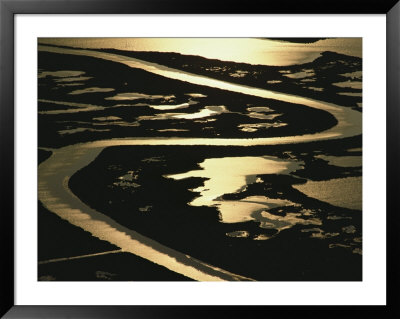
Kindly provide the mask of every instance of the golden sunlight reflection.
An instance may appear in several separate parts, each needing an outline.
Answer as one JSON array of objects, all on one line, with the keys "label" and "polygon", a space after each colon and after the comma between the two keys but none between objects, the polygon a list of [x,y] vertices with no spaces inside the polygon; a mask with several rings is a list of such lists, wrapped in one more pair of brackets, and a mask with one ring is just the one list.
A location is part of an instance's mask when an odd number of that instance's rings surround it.
[{"label": "golden sunlight reflection", "polygon": [[[313,61],[327,51],[361,58],[362,38],[326,39],[307,44],[255,38],[40,38],[38,48],[41,60],[52,60],[39,68],[38,77],[44,83],[39,100],[39,117],[56,135],[59,141],[50,137],[38,146],[54,147],[38,167],[38,198],[45,208],[97,238],[116,246],[119,251],[131,253],[192,279],[202,281],[251,280],[239,274],[241,270],[217,259],[209,259],[202,251],[176,244],[174,236],[165,241],[163,235],[177,234],[176,239],[191,245],[178,231],[187,225],[198,230],[209,229],[208,237],[213,244],[237,242],[247,251],[247,247],[261,247],[269,257],[272,251],[263,249],[282,239],[288,246],[297,241],[297,234],[318,243],[323,238],[339,238],[339,234],[361,236],[358,220],[353,219],[362,207],[362,171],[361,141],[362,127],[361,98],[362,80],[361,64],[358,59],[327,53],[315,63],[302,65]],[[141,53],[128,55],[126,51],[173,52],[221,60],[283,67],[257,67],[226,63],[227,67],[203,65],[200,71],[193,64],[165,63],[168,58],[179,60],[176,55]],[[92,206],[92,185],[110,196]],[[180,152],[189,154],[197,166],[182,165]],[[321,120],[315,128],[306,126],[319,120],[318,114],[326,113],[328,126]],[[329,242],[329,247],[340,247],[348,244],[342,235],[337,242]],[[279,128],[276,134],[263,134],[268,128]],[[102,64],[111,78],[103,81]],[[171,197],[179,199],[178,206],[169,206]],[[202,237],[187,227],[194,240]],[[337,71],[328,86],[326,79],[332,75],[335,67]],[[269,263],[280,258],[267,258],[264,254],[262,259]],[[60,65],[63,56],[68,58],[67,66]],[[244,271],[243,275],[258,279],[253,273]],[[345,138],[344,142],[320,143]],[[299,254],[293,244],[295,254],[308,258],[308,254]],[[187,58],[201,64],[202,59]],[[215,255],[224,250],[230,253],[225,245]],[[77,70],[71,70],[75,58]],[[82,180],[90,182],[89,186],[82,185]],[[263,89],[263,84],[276,90]],[[213,267],[209,262],[227,269]],[[232,126],[235,132],[226,134]],[[80,67],[83,60],[88,66]]]},{"label": "golden sunlight reflection", "polygon": [[[94,236],[117,246],[124,252],[129,252],[193,279],[201,281],[242,280],[252,280],[205,263],[201,261],[167,247],[116,222],[107,216],[89,207],[71,192],[68,186],[69,177],[77,171],[91,162],[98,156],[102,148],[86,148],[79,144],[55,150],[51,158],[39,165],[39,173],[38,193],[39,199],[45,207],[73,225],[80,227]],[[127,176],[120,176],[124,179],[131,179]]]},{"label": "golden sunlight reflection", "polygon": [[[321,133],[304,135],[293,137],[283,137],[275,139],[277,143],[284,143],[286,139],[289,142],[294,143],[298,141],[302,141],[332,138],[342,136],[342,137],[358,135],[361,131],[361,116],[360,112],[348,108],[342,107],[329,103],[293,95],[275,92],[263,89],[249,87],[249,86],[231,83],[177,70],[153,63],[147,62],[124,56],[96,51],[69,49],[43,46],[39,45],[39,51],[43,51],[67,54],[90,56],[121,63],[133,68],[139,68],[149,72],[173,79],[176,79],[199,85],[203,85],[207,86],[249,95],[280,100],[286,102],[300,104],[319,109],[329,112],[338,120],[338,124],[332,128]],[[136,93],[123,93],[130,96],[119,96],[125,99],[135,99],[142,98]],[[160,98],[166,98],[164,95]],[[271,143],[273,138],[270,139]]]},{"label": "golden sunlight reflection", "polygon": [[193,55],[205,57],[211,59],[217,59],[225,61],[241,62],[245,63],[281,66],[306,63],[315,60],[323,51],[333,51],[344,54],[354,56],[361,57],[362,51],[362,38],[336,38],[320,40],[316,42],[305,45],[301,43],[292,43],[267,39],[249,38],[41,38],[38,43],[76,47],[77,48],[111,48],[129,51],[145,51],[174,52],[189,55]]},{"label": "golden sunlight reflection", "polygon": [[322,155],[316,155],[315,158],[319,158],[324,160],[328,162],[331,165],[343,167],[361,167],[362,165],[362,157],[360,156],[330,156],[324,155],[320,154]]},{"label": "golden sunlight reflection", "polygon": [[307,183],[299,185],[294,185],[292,186],[310,197],[326,202],[335,206],[361,210],[362,208],[362,177],[349,177],[345,178],[332,179],[327,181],[307,181]]},{"label": "golden sunlight reflection", "polygon": [[199,177],[206,178],[204,185],[192,190],[200,195],[188,204],[195,206],[213,206],[217,207],[220,213],[221,222],[232,223],[240,222],[255,219],[251,216],[253,212],[263,209],[289,205],[294,204],[286,200],[272,199],[262,196],[252,196],[238,201],[228,200],[222,200],[222,195],[236,193],[244,190],[248,185],[257,182],[257,174],[287,174],[301,168],[302,162],[283,160],[275,157],[266,156],[262,157],[236,157],[214,158],[207,159],[200,164],[201,170],[195,170],[180,174],[166,175],[165,177],[172,178],[178,180],[193,177]]},{"label": "golden sunlight reflection", "polygon": [[[322,221],[317,218],[309,218],[307,219],[301,218],[302,214],[300,213],[288,213],[284,216],[280,216],[272,214],[267,211],[263,211],[260,213],[256,213],[255,219],[261,222],[260,227],[270,229],[274,229],[279,232],[285,229],[291,228],[293,226],[297,224],[308,225],[322,225]],[[259,237],[258,240],[262,240]]]},{"label": "golden sunlight reflection", "polygon": [[186,114],[176,115],[172,116],[175,118],[182,119],[196,119],[217,115],[226,112],[227,112],[225,106],[206,106],[206,107],[198,112],[190,114]]}]

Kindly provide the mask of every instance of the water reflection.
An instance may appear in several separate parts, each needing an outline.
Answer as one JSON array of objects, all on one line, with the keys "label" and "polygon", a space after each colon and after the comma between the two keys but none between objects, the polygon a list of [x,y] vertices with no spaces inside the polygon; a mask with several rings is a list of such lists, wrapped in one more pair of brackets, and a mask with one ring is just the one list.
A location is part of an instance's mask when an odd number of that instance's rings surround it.
[{"label": "water reflection", "polygon": [[[209,158],[199,165],[201,169],[167,176],[174,179],[182,179],[191,177],[204,178],[204,185],[192,190],[200,195],[189,204],[193,206],[215,206],[220,214],[220,219],[224,224],[252,221],[257,223],[265,230],[273,230],[278,233],[299,224],[312,226],[311,238],[326,238],[338,236],[336,232],[327,232],[313,226],[321,226],[323,222],[312,213],[302,210],[292,197],[288,197],[293,200],[258,195],[250,196],[245,194],[247,186],[260,182],[259,174],[287,174],[302,167],[303,162],[266,157],[243,157]],[[324,133],[292,137],[248,140],[244,139],[218,139],[212,140],[200,139],[126,139],[99,141],[85,145],[88,152],[97,153],[96,149],[112,145],[194,145],[198,143],[204,145],[255,145],[291,143],[358,134],[361,128],[357,121],[361,117],[350,110],[345,110],[338,106],[303,98],[224,82],[190,74],[121,56],[96,52],[86,52],[82,50],[75,54],[88,55],[123,63],[132,67],[140,67],[150,72],[199,84],[203,83],[237,92],[241,92],[264,97],[274,97],[278,99],[305,104],[318,109],[323,109],[335,115],[339,122],[338,126]],[[64,218],[89,231],[96,236],[117,244],[124,249],[159,263],[186,274],[190,273],[193,279],[214,280],[213,274],[200,272],[193,275],[189,269],[182,270],[182,265],[168,257],[182,256],[174,252],[165,257],[156,249],[150,252],[146,251],[149,241],[140,237],[134,232],[127,232],[123,226],[113,224],[114,229],[107,229],[107,234],[102,233],[110,224],[108,219],[101,223],[102,216],[90,209],[87,217],[83,215],[86,209],[85,205],[76,202],[65,194],[68,190],[65,182],[72,173],[83,165],[82,159],[70,157],[76,154],[58,155],[67,149],[57,150],[59,162],[48,168],[48,162],[41,166],[41,177],[45,176],[49,180],[41,181],[40,190],[41,201],[45,196],[44,202]],[[174,95],[150,95],[133,92],[129,93],[119,93],[108,100],[128,100],[149,99],[155,105],[140,104],[161,111],[185,108],[198,102],[190,100],[186,103],[176,102]],[[207,106],[195,113],[166,113],[158,115],[162,119],[170,117],[182,119],[197,119],[227,112],[226,107],[221,106]],[[129,171],[123,175],[119,175],[113,185],[124,188],[140,188],[134,171]],[[282,114],[270,114],[271,110],[267,107],[249,107],[247,116],[259,119],[271,120]],[[122,118],[115,116],[100,116],[94,119],[96,125],[123,124]],[[287,125],[284,123],[239,124],[240,129],[248,132],[273,125]],[[301,191],[310,196],[320,188],[324,189],[325,184],[313,184],[309,181]],[[242,229],[226,233],[227,237],[245,238],[250,237],[250,232]],[[286,74],[299,78],[314,76],[313,71],[306,69],[298,74]],[[153,208],[152,204],[138,207],[139,212],[150,215]],[[357,230],[351,225],[343,227],[341,231],[346,234],[354,234]],[[336,190],[348,191],[342,181],[337,181]],[[96,92],[97,88],[89,88],[85,90],[76,90],[77,94]],[[262,240],[269,239],[273,235],[259,234],[253,239]],[[63,183],[64,189],[58,193],[53,190],[53,186]],[[197,93],[188,93],[189,98],[201,98],[207,96]],[[69,104],[83,111],[88,105]],[[225,194],[242,195],[234,199],[226,199]],[[183,129],[168,128],[157,132],[168,131],[186,131]],[[244,77],[243,71],[237,71],[232,77]],[[130,238],[119,238],[121,234],[130,234]],[[190,262],[197,267],[205,266],[196,262]],[[73,76],[66,74],[67,83]],[[157,161],[154,157],[146,160]],[[335,161],[334,157],[325,160]],[[166,102],[179,104],[161,104]],[[334,196],[341,197],[340,192]],[[236,278],[233,274],[228,278]]]},{"label": "water reflection", "polygon": [[340,92],[336,94],[347,96],[358,97],[362,97],[362,93],[360,92]]},{"label": "water reflection", "polygon": [[48,77],[57,78],[62,78],[77,77],[84,74],[86,72],[80,71],[67,70],[53,71],[47,71],[39,70],[38,74],[38,78],[44,78]]},{"label": "water reflection", "polygon": [[[272,229],[276,230],[278,233],[284,230],[292,227],[297,224],[306,225],[322,225],[322,221],[317,218],[309,218],[305,219],[301,213],[286,213],[285,216],[281,216],[272,214],[267,211],[263,211],[261,212],[255,212],[254,215],[255,219],[261,223],[260,226],[261,228]],[[258,240],[262,240],[259,237]]]},{"label": "water reflection", "polygon": [[185,95],[189,96],[193,98],[204,98],[208,96],[200,93],[186,93]]},{"label": "water reflection", "polygon": [[[167,67],[161,65],[119,55],[95,51],[39,46],[39,51],[43,51],[67,54],[90,56],[111,61],[122,63],[130,67],[142,69],[149,72],[173,79],[181,80],[191,83],[250,95],[265,98],[269,98],[291,103],[300,104],[326,111],[332,114],[338,121],[338,125],[321,133],[315,134],[308,134],[294,137],[292,136],[279,138],[279,143],[295,142],[353,136],[361,133],[361,113],[351,109],[338,106],[333,104],[288,94],[280,93],[263,89],[255,88],[244,85],[236,84],[197,75]],[[136,99],[143,98],[142,94],[138,93],[123,93],[116,95],[113,99]],[[175,96],[161,96],[157,95],[156,98],[163,98],[167,100]]]},{"label": "water reflection", "polygon": [[349,73],[341,74],[341,76],[348,77],[351,79],[355,79],[360,80],[362,79],[362,71],[356,71]]},{"label": "water reflection", "polygon": [[176,97],[173,95],[166,95],[168,96],[160,95],[151,95],[140,93],[133,92],[131,93],[118,93],[117,95],[110,97],[104,98],[107,100],[115,100],[120,101],[129,100],[146,99],[155,100],[162,99],[167,101],[171,99],[173,99]]},{"label": "water reflection", "polygon": [[89,93],[102,93],[111,92],[115,90],[116,89],[110,88],[104,88],[94,87],[91,87],[87,88],[79,90],[75,90],[67,94],[72,95],[77,95]]},{"label": "water reflection", "polygon": [[344,82],[332,83],[332,85],[343,88],[345,88],[360,89],[358,90],[362,89],[362,82],[360,81],[346,81]]},{"label": "water reflection", "polygon": [[109,129],[97,129],[81,127],[77,127],[79,128],[72,128],[63,130],[59,130],[58,132],[60,135],[73,134],[79,132],[83,132],[87,131],[94,132],[107,132],[111,130]]},{"label": "water reflection", "polygon": [[361,167],[362,165],[362,157],[360,156],[331,156],[323,155],[321,154],[314,157],[322,159],[326,161],[331,165],[343,167]]},{"label": "water reflection", "polygon": [[310,69],[305,69],[300,72],[292,73],[285,73],[284,76],[294,79],[301,79],[315,76],[314,70]]},{"label": "water reflection", "polygon": [[294,185],[292,186],[310,197],[326,202],[335,206],[353,209],[362,210],[362,177],[348,177],[346,178],[341,178],[324,181],[307,181],[307,183],[299,185]]},{"label": "water reflection", "polygon": [[[78,226],[96,237],[120,247],[122,251],[134,254],[176,272],[198,281],[217,281],[226,280],[233,281],[250,279],[224,270],[205,263],[192,257],[169,248],[122,225],[105,215],[87,206],[69,190],[68,185],[69,178],[78,170],[86,166],[98,156],[102,148],[88,148],[81,144],[76,144],[55,150],[51,158],[40,164],[39,169],[38,197],[45,207],[73,225]],[[120,181],[128,183],[131,178],[124,175]],[[152,207],[142,207],[144,214]],[[134,181],[134,172],[128,172],[132,177]]]},{"label": "water reflection", "polygon": [[239,124],[238,126],[239,130],[243,131],[244,132],[248,132],[250,133],[255,132],[261,129],[266,129],[274,127],[274,128],[286,126],[288,124],[284,123],[254,123],[250,124]]},{"label": "water reflection", "polygon": [[257,175],[262,174],[287,174],[300,168],[303,163],[298,161],[284,160],[275,157],[267,156],[262,157],[238,157],[210,158],[205,160],[199,164],[201,170],[194,170],[180,174],[166,175],[167,178],[172,178],[178,180],[193,177],[205,178],[204,185],[192,190],[200,195],[188,204],[194,206],[213,206],[217,207],[220,213],[220,221],[227,223],[237,223],[249,220],[254,220],[253,212],[281,206],[292,205],[293,203],[285,200],[268,198],[264,196],[252,196],[239,200],[222,200],[222,195],[241,192],[250,184],[257,182]]},{"label": "water reflection", "polygon": [[183,104],[171,105],[148,105],[150,108],[158,110],[167,110],[180,109],[189,107],[191,103],[181,103]]},{"label": "water reflection", "polygon": [[52,104],[66,106],[70,107],[71,108],[59,109],[52,109],[44,111],[40,111],[37,113],[42,114],[56,114],[73,113],[82,112],[93,111],[104,110],[105,108],[106,107],[95,105],[82,103],[78,103],[63,101],[57,101],[41,99],[37,99],[39,103]]},{"label": "water reflection", "polygon": [[196,119],[201,118],[218,115],[222,113],[228,112],[225,106],[206,106],[206,107],[198,112],[190,114],[185,114],[175,115],[174,118],[183,119]]},{"label": "water reflection", "polygon": [[[320,40],[314,43],[303,44],[278,41],[267,39],[241,38],[40,38],[38,43],[45,44],[51,44],[81,48],[109,48],[132,51],[144,51],[175,52],[187,55],[193,55],[202,56],[211,59],[217,59],[226,61],[241,62],[255,64],[282,66],[307,63],[316,59],[323,51],[331,51],[352,56],[361,57],[362,51],[362,38],[337,38]],[[241,73],[236,73],[231,76],[241,76]]]}]

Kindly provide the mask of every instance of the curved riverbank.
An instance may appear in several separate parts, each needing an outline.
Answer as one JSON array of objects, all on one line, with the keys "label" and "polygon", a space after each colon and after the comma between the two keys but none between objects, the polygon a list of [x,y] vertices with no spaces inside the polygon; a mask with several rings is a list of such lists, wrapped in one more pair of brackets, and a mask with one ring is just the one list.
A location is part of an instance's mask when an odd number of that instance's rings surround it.
[{"label": "curved riverbank", "polygon": [[[349,108],[340,106],[330,103],[288,94],[281,93],[263,89],[228,82],[194,74],[171,68],[158,64],[120,55],[91,50],[71,49],[46,46],[39,45],[39,51],[43,51],[56,53],[87,56],[124,64],[130,67],[144,70],[148,72],[172,79],[179,80],[193,84],[200,85],[263,98],[273,99],[285,102],[304,105],[316,109],[325,111],[333,115],[337,120],[339,124],[328,130],[324,131],[324,135],[315,136],[315,134],[305,135],[303,139],[304,142],[325,139],[350,137],[361,134],[361,123],[362,113]],[[292,141],[285,136],[286,141],[280,140],[279,143],[292,143],[303,142],[299,138]]]},{"label": "curved riverbank", "polygon": [[234,274],[207,264],[162,245],[157,242],[119,224],[105,215],[89,207],[73,194],[68,187],[69,178],[77,171],[91,163],[104,148],[112,146],[135,145],[203,145],[242,146],[273,145],[312,142],[349,137],[361,134],[361,113],[353,110],[328,103],[296,96],[269,91],[207,78],[164,67],[159,65],[117,55],[85,50],[74,50],[40,46],[38,50],[45,50],[51,52],[85,55],[116,62],[174,79],[185,81],[195,84],[209,86],[240,93],[266,98],[270,98],[292,103],[302,104],[317,109],[327,111],[337,119],[338,124],[330,129],[318,133],[294,136],[248,139],[190,138],[127,138],[103,140],[67,146],[54,151],[50,158],[39,165],[39,184],[38,188],[39,199],[45,207],[67,221],[89,232],[94,236],[112,243],[123,250],[147,259],[190,278],[203,281],[210,280],[249,280],[249,278]]}]

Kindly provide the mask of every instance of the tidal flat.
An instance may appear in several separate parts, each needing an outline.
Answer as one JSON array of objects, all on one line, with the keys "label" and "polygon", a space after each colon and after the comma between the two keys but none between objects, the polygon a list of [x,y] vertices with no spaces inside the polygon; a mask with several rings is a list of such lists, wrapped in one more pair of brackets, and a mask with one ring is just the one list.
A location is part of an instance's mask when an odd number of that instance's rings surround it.
[{"label": "tidal flat", "polygon": [[[172,266],[155,255],[147,259],[118,246],[111,236],[98,236],[86,226],[94,215],[85,215],[85,207],[113,221],[113,231],[129,229],[171,251],[170,257],[189,256],[200,272],[222,280],[294,281],[347,281],[362,280],[362,184],[361,85],[336,85],[348,81],[362,82],[361,58],[326,51],[312,61],[299,65],[271,66],[229,62],[173,53],[90,49],[100,51],[103,58],[38,49],[39,184],[52,185],[51,175],[57,171],[44,168],[54,157],[77,147],[76,162],[96,147],[96,156],[60,183],[60,192],[72,192],[74,200],[81,201],[79,221],[58,213],[44,193],[39,193],[38,216],[39,226],[38,259],[38,280],[79,281],[106,280],[131,281],[175,281],[199,279],[183,268]],[[327,111],[285,99],[263,97],[214,87],[186,82],[106,59],[106,54],[118,54],[213,79],[253,88],[269,90],[326,103]],[[351,188],[355,193],[345,197],[339,192]],[[353,118],[334,116],[342,111]],[[51,163],[61,168],[71,163]],[[54,199],[65,198],[56,191]],[[322,135],[330,130],[336,134]],[[308,139],[299,143],[302,136]],[[291,143],[288,137],[295,137]]]}]

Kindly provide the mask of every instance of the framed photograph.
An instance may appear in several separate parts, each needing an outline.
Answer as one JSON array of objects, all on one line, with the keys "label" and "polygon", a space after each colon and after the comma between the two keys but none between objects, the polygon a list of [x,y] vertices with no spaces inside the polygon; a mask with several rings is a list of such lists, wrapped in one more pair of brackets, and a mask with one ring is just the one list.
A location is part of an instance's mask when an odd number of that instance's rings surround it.
[{"label": "framed photograph", "polygon": [[190,318],[273,315],[352,317],[373,312],[384,319],[400,315],[397,302],[398,265],[394,257],[397,242],[396,194],[399,123],[399,24],[400,6],[396,1],[325,1],[320,3],[289,1],[271,4],[225,5],[221,3],[169,1],[1,1],[1,46],[0,119],[2,207],[1,220],[3,241],[1,314],[6,318]]}]

